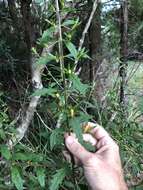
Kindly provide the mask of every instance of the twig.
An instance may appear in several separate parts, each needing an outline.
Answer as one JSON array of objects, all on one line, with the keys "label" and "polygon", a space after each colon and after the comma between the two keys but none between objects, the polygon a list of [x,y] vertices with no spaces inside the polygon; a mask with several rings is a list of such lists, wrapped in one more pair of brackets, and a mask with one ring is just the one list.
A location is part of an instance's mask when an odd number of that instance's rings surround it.
[{"label": "twig", "polygon": [[137,71],[141,65],[141,61],[137,66],[135,69],[136,63],[134,65],[130,73],[129,74],[128,78],[126,80],[126,84],[130,81],[128,80],[132,80],[131,79]]},{"label": "twig", "polygon": [[53,130],[51,128],[46,125],[46,124],[43,120],[39,113],[36,111],[36,113],[43,125],[50,131]]}]

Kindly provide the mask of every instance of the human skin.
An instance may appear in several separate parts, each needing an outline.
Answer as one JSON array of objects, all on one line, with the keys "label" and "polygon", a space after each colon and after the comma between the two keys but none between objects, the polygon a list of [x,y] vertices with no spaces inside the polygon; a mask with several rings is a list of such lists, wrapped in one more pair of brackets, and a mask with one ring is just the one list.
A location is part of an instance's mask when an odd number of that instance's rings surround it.
[{"label": "human skin", "polygon": [[[92,190],[128,190],[127,186],[124,180],[123,172],[121,162],[118,145],[116,143],[110,136],[102,127],[98,125],[99,126],[95,127],[90,133],[93,135],[90,135],[93,142],[93,137],[94,139],[94,145],[96,146],[97,150],[94,154],[86,150],[77,140],[74,135],[65,135],[65,142],[68,149],[74,156],[82,165],[84,169],[84,171],[85,177],[88,183]],[[88,134],[88,141],[90,141],[89,136]]]}]

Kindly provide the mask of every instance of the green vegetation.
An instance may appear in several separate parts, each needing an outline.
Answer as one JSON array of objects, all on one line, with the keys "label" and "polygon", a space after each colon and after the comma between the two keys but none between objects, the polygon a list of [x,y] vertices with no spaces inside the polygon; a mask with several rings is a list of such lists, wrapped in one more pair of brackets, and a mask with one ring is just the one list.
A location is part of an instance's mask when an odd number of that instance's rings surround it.
[{"label": "green vegetation", "polygon": [[[125,173],[125,177],[131,189],[135,190],[139,190],[143,188],[143,159],[142,155],[143,151],[143,92],[142,88],[143,80],[143,65],[142,40],[143,26],[142,21],[143,9],[139,1],[132,0],[128,4],[128,43],[124,42],[121,27],[123,19],[120,15],[120,11],[122,11],[122,2],[112,0],[108,2],[97,3],[97,10],[96,7],[96,1],[70,1],[66,0],[54,1],[53,0],[13,1],[8,1],[0,1],[0,20],[1,24],[0,33],[0,143],[0,190],[15,190],[41,190],[47,189],[51,190],[66,189],[80,190],[88,189],[87,185],[84,179],[82,168],[73,164],[72,159],[68,163],[65,157],[66,148],[64,144],[64,136],[65,132],[74,132],[80,142],[89,150],[94,151],[92,146],[83,141],[81,123],[91,121],[96,122],[105,127],[120,146],[122,160]],[[126,77],[124,84],[121,82],[123,78],[122,67],[122,62]],[[128,55],[120,50],[128,44]],[[122,85],[125,96],[121,102],[121,89]]]}]

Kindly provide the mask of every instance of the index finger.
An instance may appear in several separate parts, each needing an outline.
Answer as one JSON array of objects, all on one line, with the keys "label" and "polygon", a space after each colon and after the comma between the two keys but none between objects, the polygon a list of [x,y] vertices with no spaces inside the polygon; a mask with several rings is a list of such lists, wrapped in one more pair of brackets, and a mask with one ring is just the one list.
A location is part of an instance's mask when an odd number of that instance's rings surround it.
[{"label": "index finger", "polygon": [[89,133],[90,134],[98,141],[99,141],[104,138],[109,144],[109,142],[113,142],[113,140],[109,134],[103,127],[96,123],[90,122],[86,122],[88,123],[83,123],[84,131],[85,132]]},{"label": "index finger", "polygon": [[104,128],[97,124],[96,123],[96,127],[91,130],[90,133],[98,140],[102,139],[104,137],[111,138],[109,134]]}]

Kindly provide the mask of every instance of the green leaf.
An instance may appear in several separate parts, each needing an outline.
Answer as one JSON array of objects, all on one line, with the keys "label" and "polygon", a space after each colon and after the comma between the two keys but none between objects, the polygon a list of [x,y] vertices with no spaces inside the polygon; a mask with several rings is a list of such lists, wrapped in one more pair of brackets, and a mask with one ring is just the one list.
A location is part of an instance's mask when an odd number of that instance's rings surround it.
[{"label": "green leaf", "polygon": [[44,158],[42,154],[33,153],[27,153],[27,157],[28,155],[29,154],[29,160],[33,161],[34,162],[42,162]]},{"label": "green leaf", "polygon": [[43,161],[43,157],[42,154],[31,153],[29,152],[23,153],[17,152],[19,153],[15,153],[13,159],[16,160],[27,161],[38,162],[42,162]]},{"label": "green leaf", "polygon": [[8,160],[11,158],[11,153],[7,146],[5,145],[1,145],[1,153],[4,158]]},{"label": "green leaf", "polygon": [[75,75],[72,75],[71,78],[71,80],[73,84],[73,89],[76,89],[80,94],[85,95],[85,93],[86,93],[89,86],[86,84],[84,84],[81,82],[79,77]]},{"label": "green leaf", "polygon": [[59,128],[61,129],[57,129],[53,130],[50,136],[50,149],[53,150],[53,147],[54,149],[55,145],[59,145],[63,143],[63,129]]},{"label": "green leaf", "polygon": [[84,113],[82,111],[78,113],[80,113],[79,119],[80,118],[81,123],[86,122],[87,122],[92,119],[92,116]]},{"label": "green leaf", "polygon": [[58,190],[64,179],[67,174],[67,168],[64,168],[57,170],[56,174],[53,175],[49,189],[52,190]]},{"label": "green leaf", "polygon": [[68,19],[70,20],[63,21],[65,22],[61,25],[66,26],[73,25],[78,21],[74,20]]},{"label": "green leaf", "polygon": [[45,44],[53,39],[54,31],[55,33],[55,27],[51,26],[53,27],[51,27],[43,32],[42,37],[40,39],[40,44],[43,45]]},{"label": "green leaf", "polygon": [[67,45],[66,46],[71,54],[71,56],[75,58],[76,60],[78,53],[78,52],[74,44],[70,42],[69,42],[65,44]]},{"label": "green leaf", "polygon": [[143,190],[143,185],[138,185],[140,186],[137,186],[135,190]]},{"label": "green leaf", "polygon": [[6,137],[4,130],[1,128],[0,131],[0,136],[2,140],[3,138],[3,141]]},{"label": "green leaf", "polygon": [[49,62],[52,61],[56,61],[57,58],[55,58],[57,57],[49,53],[47,56],[43,56],[38,59],[36,63],[38,65],[45,65]]},{"label": "green leaf", "polygon": [[38,55],[37,51],[35,47],[32,47],[31,50],[33,54]]},{"label": "green leaf", "polygon": [[23,190],[23,181],[19,172],[18,168],[15,166],[14,165],[11,169],[11,173],[12,181],[18,190]]},{"label": "green leaf", "polygon": [[80,59],[85,58],[91,59],[88,55],[86,50],[84,49],[86,48],[83,48],[79,51],[78,56],[78,60],[82,60]]},{"label": "green leaf", "polygon": [[18,152],[20,153],[15,153],[14,156],[14,160],[17,160],[26,161],[30,160],[26,153],[22,153]]},{"label": "green leaf", "polygon": [[65,186],[70,189],[74,189],[75,185],[76,184],[71,183],[73,182],[67,181],[65,179],[64,184]]},{"label": "green leaf", "polygon": [[45,169],[40,167],[38,168],[36,168],[36,173],[38,180],[39,183],[41,187],[45,187]]},{"label": "green leaf", "polygon": [[71,119],[70,118],[69,124],[71,128],[72,128],[74,133],[75,133],[77,138],[78,138],[78,140],[81,144],[83,141],[82,130],[81,123],[82,125],[81,118],[79,117],[75,117]]},{"label": "green leaf", "polygon": [[82,144],[84,147],[86,149],[91,152],[95,152],[96,150],[95,145],[94,147],[91,143],[87,142],[83,142]]},{"label": "green leaf", "polygon": [[56,89],[52,88],[48,87],[50,88],[44,88],[37,90],[35,90],[37,91],[33,93],[32,96],[46,96],[44,95],[54,96],[57,91]]}]

